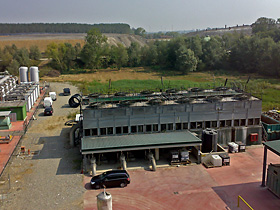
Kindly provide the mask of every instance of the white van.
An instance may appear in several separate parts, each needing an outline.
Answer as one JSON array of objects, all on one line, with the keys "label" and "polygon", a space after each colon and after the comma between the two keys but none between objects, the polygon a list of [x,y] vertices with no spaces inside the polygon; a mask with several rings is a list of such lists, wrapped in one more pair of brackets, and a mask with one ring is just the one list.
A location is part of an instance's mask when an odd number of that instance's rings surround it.
[{"label": "white van", "polygon": [[56,92],[49,92],[49,95],[54,102],[56,99]]},{"label": "white van", "polygon": [[53,102],[51,97],[45,97],[44,100],[44,107],[52,107],[52,104]]}]

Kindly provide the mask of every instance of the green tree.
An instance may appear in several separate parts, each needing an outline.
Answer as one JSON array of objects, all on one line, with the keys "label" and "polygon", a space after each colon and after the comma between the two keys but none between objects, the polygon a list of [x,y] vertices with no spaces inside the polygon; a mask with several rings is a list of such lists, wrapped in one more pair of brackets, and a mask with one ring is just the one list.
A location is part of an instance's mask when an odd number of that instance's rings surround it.
[{"label": "green tree", "polygon": [[139,66],[141,61],[141,52],[140,45],[136,42],[132,42],[130,46],[127,51],[128,55],[128,62],[129,66],[134,67]]},{"label": "green tree", "polygon": [[1,60],[0,64],[1,68],[2,71],[6,69],[7,67],[8,66],[9,66],[13,59],[13,56],[7,51],[2,51],[0,59],[1,59]]},{"label": "green tree", "polygon": [[29,51],[29,55],[30,59],[35,60],[40,60],[41,56],[41,53],[38,46],[36,45],[32,45],[31,47],[30,45]]},{"label": "green tree", "polygon": [[137,35],[144,36],[146,31],[145,30],[144,28],[140,27],[136,29],[134,33],[136,34],[134,35]]},{"label": "green tree", "polygon": [[29,55],[29,51],[25,48],[20,48],[17,52],[15,56],[15,58],[20,65],[23,66],[29,66],[30,62]]},{"label": "green tree", "polygon": [[111,48],[111,56],[110,54],[111,62],[112,64],[118,66],[116,67],[120,70],[122,66],[128,65],[127,64],[128,60],[128,56],[126,48],[121,44],[119,42],[115,47],[114,44]]},{"label": "green tree", "polygon": [[54,43],[52,43],[48,45],[46,50],[46,54],[48,57],[48,58],[52,59],[52,63],[53,67],[61,71],[64,69],[63,61],[63,57],[61,48],[60,46],[60,50],[58,44]]},{"label": "green tree", "polygon": [[95,28],[93,28],[88,32],[86,37],[85,39],[85,43],[84,48],[83,46],[80,56],[81,54],[81,59],[84,63],[86,68],[98,68],[101,66],[102,60],[101,62],[102,52],[102,45],[107,42],[107,38],[101,34],[99,30]]},{"label": "green tree", "polygon": [[277,27],[276,22],[275,20],[271,18],[261,17],[262,18],[258,18],[255,23],[252,24],[252,33],[264,32],[268,31],[272,29],[275,29]]},{"label": "green tree", "polygon": [[177,56],[176,63],[176,68],[184,74],[186,74],[191,71],[195,71],[197,67],[198,62],[196,57],[194,53],[191,49],[187,49],[186,46],[182,45],[176,52]]},{"label": "green tree", "polygon": [[18,60],[12,60],[9,66],[7,66],[7,69],[9,73],[13,75],[17,75],[18,73],[18,72],[20,65],[17,61]]},{"label": "green tree", "polygon": [[76,58],[76,51],[74,47],[69,43],[64,43],[64,47],[63,45],[60,45],[60,51],[62,55],[63,59],[62,57],[63,65],[66,66],[67,70],[69,71],[73,66],[74,65],[73,62]]}]

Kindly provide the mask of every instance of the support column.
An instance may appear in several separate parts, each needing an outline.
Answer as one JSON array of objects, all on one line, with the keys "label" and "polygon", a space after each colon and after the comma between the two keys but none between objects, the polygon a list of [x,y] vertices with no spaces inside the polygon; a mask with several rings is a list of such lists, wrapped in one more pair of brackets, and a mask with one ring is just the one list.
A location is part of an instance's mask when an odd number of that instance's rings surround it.
[{"label": "support column", "polygon": [[120,157],[121,165],[123,169],[124,170],[128,169],[127,168],[125,157],[126,156],[122,153]]},{"label": "support column", "polygon": [[86,155],[83,155],[83,167],[82,165],[83,169],[83,173],[85,174],[87,169],[86,168],[87,160]]},{"label": "support column", "polygon": [[94,156],[93,157],[91,160],[92,174],[92,176],[95,176],[96,174],[96,160]]},{"label": "support column", "polygon": [[264,187],[265,187],[265,182],[266,172],[267,158],[267,148],[268,147],[264,146],[264,151],[263,166],[262,181],[262,182],[261,186]]},{"label": "support column", "polygon": [[152,152],[151,151],[148,155],[150,161],[152,165],[152,171],[156,171],[156,162]]},{"label": "support column", "polygon": [[159,148],[155,148],[155,158],[158,162],[159,158]]}]

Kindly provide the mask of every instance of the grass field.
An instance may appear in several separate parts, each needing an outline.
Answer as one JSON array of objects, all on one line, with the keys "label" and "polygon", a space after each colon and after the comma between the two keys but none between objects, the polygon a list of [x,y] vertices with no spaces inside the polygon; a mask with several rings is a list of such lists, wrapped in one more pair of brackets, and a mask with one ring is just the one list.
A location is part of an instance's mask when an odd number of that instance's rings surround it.
[{"label": "grass field", "polygon": [[[78,85],[83,94],[87,94],[95,92],[112,93],[121,91],[126,92],[138,92],[144,90],[154,90],[158,91],[161,89],[175,88],[180,89],[186,89],[194,87],[198,87],[206,89],[224,85],[226,78],[228,79],[227,86],[236,85],[244,90],[246,85],[246,91],[257,97],[261,98],[263,101],[263,110],[268,110],[274,108],[280,109],[280,88],[278,79],[269,79],[251,78],[248,84],[246,84],[249,75],[243,75],[242,77],[225,75],[213,76],[213,73],[200,72],[196,72],[185,75],[176,74],[176,72],[161,74],[159,72],[155,72],[150,69],[140,68],[125,68],[121,70],[114,70],[110,69],[96,70],[91,73],[62,75],[54,78],[46,77],[40,78],[46,81],[69,82]],[[111,79],[111,87],[109,90],[109,82]],[[161,76],[163,80],[161,84]]]}]

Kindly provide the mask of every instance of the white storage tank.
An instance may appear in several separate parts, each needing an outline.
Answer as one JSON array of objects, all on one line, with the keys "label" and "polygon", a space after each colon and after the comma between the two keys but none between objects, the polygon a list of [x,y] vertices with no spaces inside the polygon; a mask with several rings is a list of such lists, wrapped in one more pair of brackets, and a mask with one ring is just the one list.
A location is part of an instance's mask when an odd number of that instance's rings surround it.
[{"label": "white storage tank", "polygon": [[34,66],[31,66],[30,69],[30,81],[32,82],[39,83],[39,72],[38,67]]},{"label": "white storage tank", "polygon": [[19,68],[20,82],[28,82],[28,67],[23,66]]},{"label": "white storage tank", "polygon": [[211,158],[211,162],[215,167],[220,166],[222,166],[222,158],[218,155],[212,155]]}]

